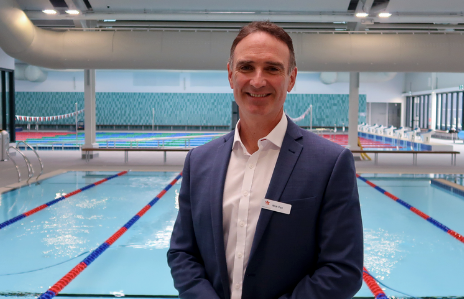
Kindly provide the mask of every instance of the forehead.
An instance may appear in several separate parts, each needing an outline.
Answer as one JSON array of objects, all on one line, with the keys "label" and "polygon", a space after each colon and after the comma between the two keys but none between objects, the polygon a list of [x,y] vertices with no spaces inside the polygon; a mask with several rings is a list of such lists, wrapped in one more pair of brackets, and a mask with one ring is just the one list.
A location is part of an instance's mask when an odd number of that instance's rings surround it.
[{"label": "forehead", "polygon": [[240,60],[250,60],[254,61],[263,59],[267,60],[272,59],[270,60],[283,63],[287,66],[289,59],[290,53],[287,46],[284,42],[269,34],[264,32],[254,32],[243,39],[238,43],[235,49],[234,54],[234,62]]}]

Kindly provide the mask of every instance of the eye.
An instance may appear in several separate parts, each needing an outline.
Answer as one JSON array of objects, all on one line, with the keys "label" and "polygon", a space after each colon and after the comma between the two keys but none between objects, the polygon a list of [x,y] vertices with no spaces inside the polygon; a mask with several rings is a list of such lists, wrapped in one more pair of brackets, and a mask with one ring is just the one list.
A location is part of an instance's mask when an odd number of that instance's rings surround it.
[{"label": "eye", "polygon": [[239,70],[243,71],[247,71],[252,70],[252,66],[248,65],[241,65],[243,66],[239,66]]},{"label": "eye", "polygon": [[278,72],[281,70],[277,67],[276,67],[270,66],[272,67],[268,67],[268,71],[273,72]]}]

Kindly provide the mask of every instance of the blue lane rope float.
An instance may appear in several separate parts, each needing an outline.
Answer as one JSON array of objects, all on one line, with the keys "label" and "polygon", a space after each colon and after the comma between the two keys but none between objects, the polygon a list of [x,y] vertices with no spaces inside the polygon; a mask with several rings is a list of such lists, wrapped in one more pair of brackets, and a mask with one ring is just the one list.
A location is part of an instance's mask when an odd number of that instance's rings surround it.
[{"label": "blue lane rope float", "polygon": [[128,173],[128,171],[123,171],[119,173],[109,177],[103,179],[92,184],[90,184],[84,187],[67,194],[56,199],[48,202],[44,204],[10,219],[0,224],[0,230],[20,220],[38,212],[59,202],[65,199],[82,192],[86,190],[101,184],[112,179],[123,175]]},{"label": "blue lane rope float", "polygon": [[182,176],[182,172],[170,183],[152,200],[133,217],[122,227],[107,240],[96,249],[93,251],[82,261],[64,276],[56,283],[40,296],[38,299],[51,299],[54,297],[66,286],[74,279],[88,266],[97,258],[117,240],[136,222],[175,184]]},{"label": "blue lane rope float", "polygon": [[397,197],[383,189],[379,187],[373,183],[357,174],[356,173],[357,178],[363,181],[369,185],[383,194],[389,197],[403,206],[419,216],[455,238],[463,243],[464,243],[464,236],[449,228],[433,218],[414,207]]}]

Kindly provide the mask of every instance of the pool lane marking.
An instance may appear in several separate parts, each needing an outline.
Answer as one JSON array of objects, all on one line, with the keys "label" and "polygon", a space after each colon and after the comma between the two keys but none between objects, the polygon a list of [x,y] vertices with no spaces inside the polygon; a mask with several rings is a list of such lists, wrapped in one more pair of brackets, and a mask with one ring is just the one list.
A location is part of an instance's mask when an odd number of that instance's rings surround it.
[{"label": "pool lane marking", "polygon": [[172,181],[152,200],[133,217],[122,227],[101,245],[93,251],[82,261],[45,292],[38,297],[38,299],[50,299],[54,297],[75,278],[88,266],[97,258],[117,240],[136,222],[175,184],[182,176],[182,172]]},{"label": "pool lane marking", "polygon": [[449,228],[433,218],[414,207],[410,205],[406,202],[397,197],[383,189],[373,183],[362,177],[358,174],[356,174],[357,178],[363,181],[375,189],[392,199],[422,218],[427,221],[431,223],[437,227],[455,238],[463,243],[464,243],[464,236]]},{"label": "pool lane marking", "polygon": [[42,205],[28,211],[10,219],[0,224],[0,230],[20,220],[38,212],[59,202],[72,196],[82,192],[93,187],[101,184],[112,179],[123,175],[128,173],[128,171],[123,171],[119,173],[109,177],[103,179],[92,184],[90,184],[84,187],[71,192],[54,200],[48,202]]},{"label": "pool lane marking", "polygon": [[365,267],[363,267],[363,279],[366,284],[370,290],[374,295],[375,299],[388,299],[388,298],[384,292],[382,290],[375,280]]}]

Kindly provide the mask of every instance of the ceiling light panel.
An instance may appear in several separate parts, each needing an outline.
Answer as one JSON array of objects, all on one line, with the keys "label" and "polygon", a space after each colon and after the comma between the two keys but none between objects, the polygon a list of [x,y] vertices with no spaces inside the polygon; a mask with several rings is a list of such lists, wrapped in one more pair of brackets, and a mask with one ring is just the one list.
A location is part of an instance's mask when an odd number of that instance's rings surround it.
[{"label": "ceiling light panel", "polygon": [[356,17],[361,18],[367,17],[368,15],[368,13],[362,12],[358,12],[360,13],[356,13]]},{"label": "ceiling light panel", "polygon": [[69,14],[74,15],[78,15],[80,12],[77,10],[66,10],[66,13]]},{"label": "ceiling light panel", "polygon": [[57,12],[56,10],[48,9],[44,9],[46,10],[41,11],[46,14],[53,15],[57,13]]}]

